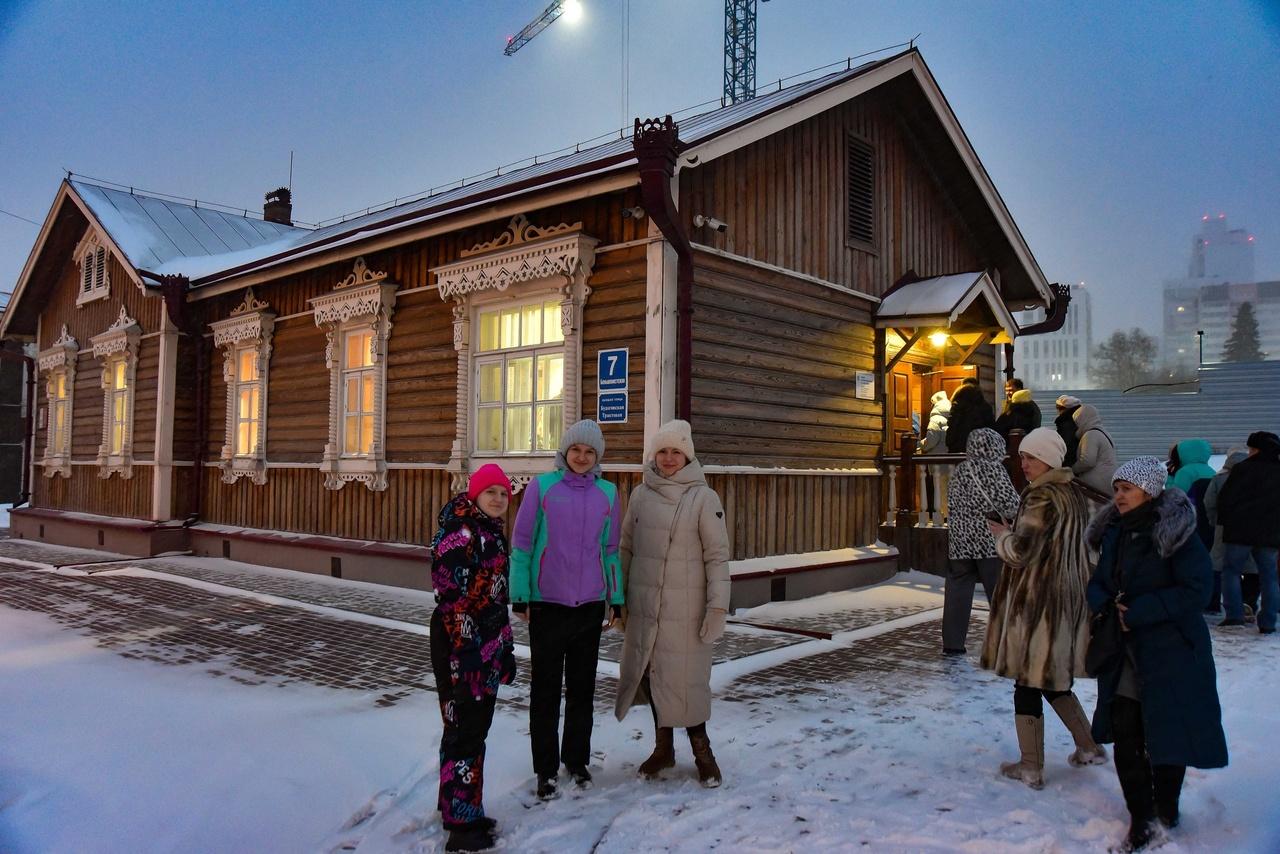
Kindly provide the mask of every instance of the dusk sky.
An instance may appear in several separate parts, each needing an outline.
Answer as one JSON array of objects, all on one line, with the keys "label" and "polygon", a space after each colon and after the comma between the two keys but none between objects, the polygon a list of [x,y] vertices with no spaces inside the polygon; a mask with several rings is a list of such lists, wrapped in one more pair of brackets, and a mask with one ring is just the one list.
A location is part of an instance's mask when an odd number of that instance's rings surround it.
[{"label": "dusk sky", "polygon": [[[543,10],[547,0],[397,3],[222,2],[211,4],[0,1],[0,229],[0,291],[12,289],[38,233],[44,219],[65,170],[146,189],[260,210],[263,193],[288,181],[289,152],[294,150],[294,217],[313,222],[416,192],[614,130],[636,116],[660,115],[720,96],[724,4],[718,0],[631,0],[629,111],[622,106],[621,0],[583,0],[585,15],[576,25],[560,20],[513,58],[501,53],[506,38]],[[1220,214],[1256,235],[1258,278],[1280,280],[1280,2],[856,2],[836,0],[773,0],[759,6],[758,83],[914,38],[1050,281],[1086,281],[1094,295],[1095,339],[1119,326],[1141,325],[1158,334],[1161,279],[1184,275],[1192,237],[1203,214]]]}]

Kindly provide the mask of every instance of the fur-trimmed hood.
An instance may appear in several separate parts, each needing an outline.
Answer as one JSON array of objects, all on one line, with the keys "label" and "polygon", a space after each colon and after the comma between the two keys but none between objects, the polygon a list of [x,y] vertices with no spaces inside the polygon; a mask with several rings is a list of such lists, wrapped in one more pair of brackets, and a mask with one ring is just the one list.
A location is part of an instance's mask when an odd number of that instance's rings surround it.
[{"label": "fur-trimmed hood", "polygon": [[[1175,552],[1196,532],[1196,511],[1194,505],[1185,492],[1175,487],[1168,487],[1152,501],[1156,517],[1152,532],[1152,536],[1161,557],[1168,558]],[[1098,551],[1107,528],[1119,523],[1120,514],[1114,503],[1109,503],[1096,514],[1087,528],[1086,540],[1091,549]]]}]

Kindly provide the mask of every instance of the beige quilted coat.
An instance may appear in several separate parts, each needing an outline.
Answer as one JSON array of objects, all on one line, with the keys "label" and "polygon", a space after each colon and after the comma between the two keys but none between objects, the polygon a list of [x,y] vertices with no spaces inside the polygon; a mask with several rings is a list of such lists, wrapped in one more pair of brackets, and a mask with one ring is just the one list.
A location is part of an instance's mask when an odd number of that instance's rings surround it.
[{"label": "beige quilted coat", "polygon": [[646,466],[642,484],[632,492],[622,528],[620,548],[627,598],[628,617],[622,654],[615,712],[620,721],[632,706],[648,701],[640,690],[641,677],[647,672],[659,727],[693,727],[710,719],[710,681],[713,645],[699,639],[702,623],[708,607],[728,610],[730,597],[729,542],[719,495],[707,485],[699,463],[694,459],[669,479],[658,474],[652,463]]}]

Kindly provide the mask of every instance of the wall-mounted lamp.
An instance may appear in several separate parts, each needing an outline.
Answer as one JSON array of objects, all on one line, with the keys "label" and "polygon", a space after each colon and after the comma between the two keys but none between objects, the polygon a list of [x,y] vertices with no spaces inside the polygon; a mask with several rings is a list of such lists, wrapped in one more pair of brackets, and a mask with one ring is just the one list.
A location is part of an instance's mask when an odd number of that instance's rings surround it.
[{"label": "wall-mounted lamp", "polygon": [[698,228],[708,227],[719,233],[725,233],[729,225],[725,222],[715,218],[698,214],[693,217],[693,225]]},{"label": "wall-mounted lamp", "polygon": [[949,337],[947,333],[940,331],[936,331],[929,336],[929,340],[933,344],[935,348],[942,348],[947,344]]},{"label": "wall-mounted lamp", "polygon": [[629,219],[640,220],[645,218],[646,214],[645,210],[639,206],[623,208],[621,212],[623,219]]}]

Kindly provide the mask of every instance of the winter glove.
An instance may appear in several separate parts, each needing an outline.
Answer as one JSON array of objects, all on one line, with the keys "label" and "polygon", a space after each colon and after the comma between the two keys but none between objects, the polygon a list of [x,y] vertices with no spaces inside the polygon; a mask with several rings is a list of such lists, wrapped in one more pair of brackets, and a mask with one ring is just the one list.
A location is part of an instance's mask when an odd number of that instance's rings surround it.
[{"label": "winter glove", "polygon": [[704,618],[699,635],[700,639],[705,643],[713,643],[721,637],[725,630],[727,613],[724,609],[714,608],[708,608]]}]

